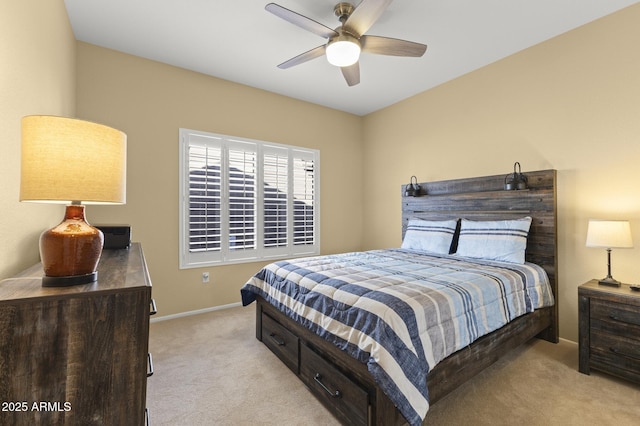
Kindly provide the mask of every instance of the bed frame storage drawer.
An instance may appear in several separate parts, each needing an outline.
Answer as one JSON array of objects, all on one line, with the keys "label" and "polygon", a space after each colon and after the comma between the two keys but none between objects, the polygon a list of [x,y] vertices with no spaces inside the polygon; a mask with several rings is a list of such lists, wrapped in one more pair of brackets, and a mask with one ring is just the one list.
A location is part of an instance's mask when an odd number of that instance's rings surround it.
[{"label": "bed frame storage drawer", "polygon": [[294,373],[299,374],[299,338],[266,314],[262,314],[262,342],[287,365]]},{"label": "bed frame storage drawer", "polygon": [[369,402],[368,393],[357,384],[305,344],[300,344],[300,376],[307,385],[326,406],[330,408],[333,413],[343,424],[364,425],[369,424]]}]

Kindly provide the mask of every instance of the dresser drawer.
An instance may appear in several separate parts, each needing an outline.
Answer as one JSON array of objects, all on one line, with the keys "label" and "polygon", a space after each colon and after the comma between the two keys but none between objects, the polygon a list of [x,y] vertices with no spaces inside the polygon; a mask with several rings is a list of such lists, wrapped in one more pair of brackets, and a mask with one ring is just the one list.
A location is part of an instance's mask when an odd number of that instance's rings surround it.
[{"label": "dresser drawer", "polygon": [[266,314],[262,314],[262,342],[273,352],[293,371],[297,374],[299,373],[299,338]]},{"label": "dresser drawer", "polygon": [[332,365],[326,362],[321,356],[304,344],[300,344],[300,377],[319,398],[324,403],[333,410],[337,410],[333,414],[340,419],[343,424],[368,425],[369,409],[369,400],[367,392]]}]

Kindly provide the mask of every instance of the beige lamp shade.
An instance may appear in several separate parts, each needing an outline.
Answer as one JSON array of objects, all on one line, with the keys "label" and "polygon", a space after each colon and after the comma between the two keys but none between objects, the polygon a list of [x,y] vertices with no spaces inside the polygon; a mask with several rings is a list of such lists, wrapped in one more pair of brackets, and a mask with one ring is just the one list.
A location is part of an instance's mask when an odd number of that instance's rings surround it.
[{"label": "beige lamp shade", "polygon": [[22,147],[20,201],[46,202],[96,204],[124,204],[126,200],[126,134],[120,131],[104,125],[76,119],[52,116],[27,116],[22,118]]},{"label": "beige lamp shade", "polygon": [[601,220],[589,220],[588,227],[586,245],[588,247],[615,248],[633,248],[632,238],[629,221],[621,220],[617,221]]}]

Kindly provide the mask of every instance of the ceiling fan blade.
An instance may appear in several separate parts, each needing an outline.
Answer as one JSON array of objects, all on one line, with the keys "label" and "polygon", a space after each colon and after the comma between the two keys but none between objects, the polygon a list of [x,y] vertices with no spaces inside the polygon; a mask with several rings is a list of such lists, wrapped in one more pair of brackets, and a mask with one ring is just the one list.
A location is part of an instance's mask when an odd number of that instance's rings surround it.
[{"label": "ceiling fan blade", "polygon": [[278,65],[278,68],[282,69],[286,69],[303,63],[311,60],[321,56],[325,54],[326,45],[322,45],[317,47],[296,56]]},{"label": "ceiling fan blade", "polygon": [[283,19],[289,22],[324,38],[330,38],[338,35],[336,31],[316,21],[290,10],[274,3],[270,3],[265,6],[265,10],[266,10]]},{"label": "ceiling fan blade", "polygon": [[345,67],[341,67],[342,73],[349,87],[359,84],[360,80],[360,76],[359,63],[357,62],[351,66]]},{"label": "ceiling fan blade", "polygon": [[365,35],[360,38],[361,47],[363,52],[375,54],[395,56],[420,57],[425,53],[427,46],[423,44],[405,40],[376,36],[369,36]]},{"label": "ceiling fan blade", "polygon": [[344,24],[344,28],[350,33],[356,36],[361,36],[376,22],[392,1],[393,0],[363,0],[355,9]]}]

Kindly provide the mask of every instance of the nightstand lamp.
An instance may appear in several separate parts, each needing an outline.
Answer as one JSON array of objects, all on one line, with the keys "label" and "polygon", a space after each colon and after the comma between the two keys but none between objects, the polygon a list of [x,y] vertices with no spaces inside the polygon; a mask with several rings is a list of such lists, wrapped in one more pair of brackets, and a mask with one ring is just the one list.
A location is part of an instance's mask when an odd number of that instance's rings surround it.
[{"label": "nightstand lamp", "polygon": [[606,248],[607,252],[607,257],[608,271],[607,276],[599,281],[599,284],[618,287],[622,284],[611,276],[611,248],[633,248],[630,226],[629,221],[618,221],[590,220],[588,226],[586,245],[588,247],[593,247]]},{"label": "nightstand lamp", "polygon": [[20,201],[25,201],[67,204],[64,220],[56,226],[42,233],[40,237],[40,255],[45,275],[41,284],[46,287],[56,287],[90,283],[97,280],[96,268],[102,252],[104,237],[101,231],[88,224],[85,219],[85,204],[124,204],[126,200],[126,135],[121,131],[99,124],[76,119],[52,116],[28,116],[22,118],[22,145]]}]

